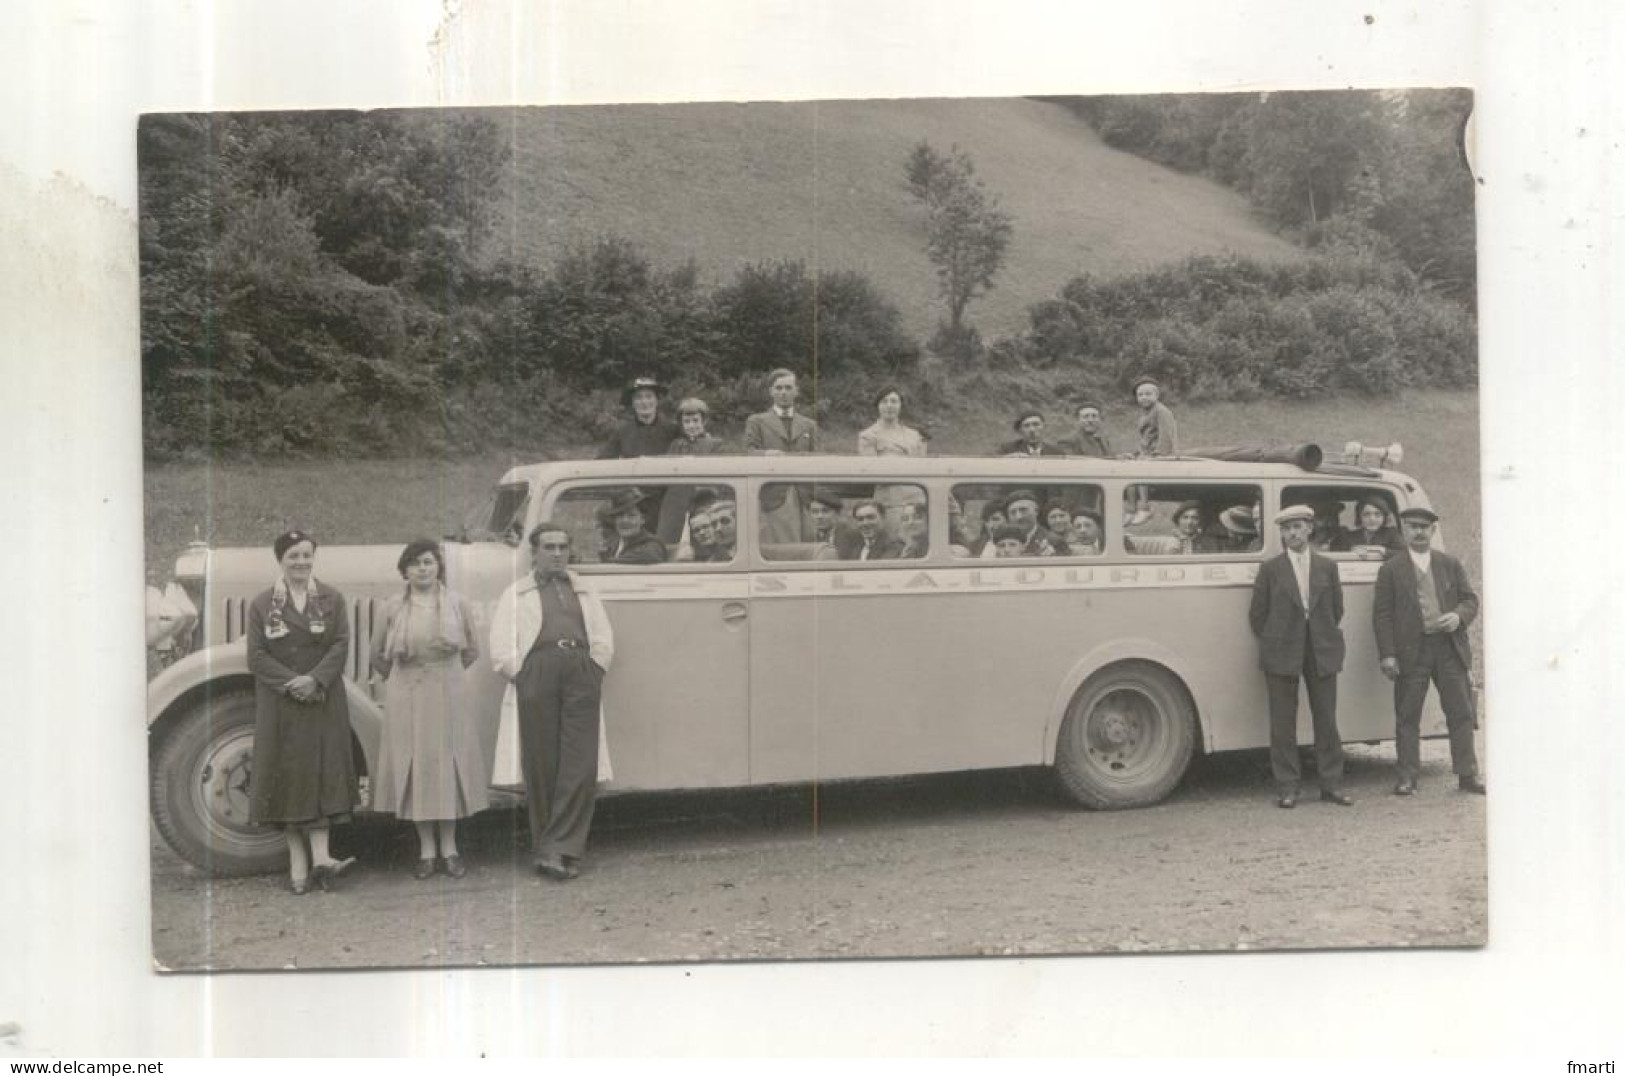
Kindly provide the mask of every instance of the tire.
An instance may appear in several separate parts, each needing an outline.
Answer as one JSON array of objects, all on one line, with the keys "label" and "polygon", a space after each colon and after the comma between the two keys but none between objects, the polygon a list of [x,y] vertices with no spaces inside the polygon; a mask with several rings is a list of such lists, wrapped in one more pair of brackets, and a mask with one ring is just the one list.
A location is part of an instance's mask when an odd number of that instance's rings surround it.
[{"label": "tire", "polygon": [[181,858],[210,875],[262,874],[286,867],[286,844],[281,831],[248,823],[248,800],[255,715],[254,691],[237,689],[206,697],[170,724],[152,755],[150,795],[153,820],[167,843]]},{"label": "tire", "polygon": [[1113,810],[1156,804],[1168,796],[1183,778],[1195,750],[1197,722],[1194,707],[1180,680],[1161,666],[1140,660],[1115,664],[1095,674],[1080,689],[1069,706],[1056,744],[1055,771],[1064,791],[1077,802],[1092,809]]}]

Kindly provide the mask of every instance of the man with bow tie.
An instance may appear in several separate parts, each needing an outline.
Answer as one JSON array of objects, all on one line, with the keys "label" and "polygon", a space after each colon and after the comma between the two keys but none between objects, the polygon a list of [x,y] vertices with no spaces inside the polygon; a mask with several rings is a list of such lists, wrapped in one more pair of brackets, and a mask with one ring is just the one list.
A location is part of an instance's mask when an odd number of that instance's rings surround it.
[{"label": "man with bow tie", "polygon": [[1299,678],[1305,685],[1313,721],[1316,764],[1321,800],[1349,807],[1354,801],[1341,791],[1344,760],[1336,718],[1337,680],[1345,659],[1345,643],[1340,625],[1345,607],[1337,563],[1315,552],[1311,544],[1315,515],[1310,507],[1296,504],[1275,516],[1286,551],[1264,563],[1255,579],[1249,615],[1251,629],[1260,642],[1260,666],[1266,677],[1269,710],[1271,763],[1279,808],[1295,807],[1299,794],[1300,772],[1296,729]]}]

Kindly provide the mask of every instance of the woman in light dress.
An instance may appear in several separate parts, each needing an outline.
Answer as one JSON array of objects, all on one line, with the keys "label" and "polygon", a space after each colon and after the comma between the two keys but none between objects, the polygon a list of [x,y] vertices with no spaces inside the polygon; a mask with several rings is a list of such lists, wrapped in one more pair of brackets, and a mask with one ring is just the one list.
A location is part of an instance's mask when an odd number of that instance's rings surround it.
[{"label": "woman in light dress", "polygon": [[[926,455],[926,440],[919,431],[903,424],[900,420],[905,398],[896,386],[886,386],[873,398],[878,417],[876,422],[858,434],[858,454],[862,456],[889,456],[922,457]],[[911,485],[884,485],[875,487],[874,498],[882,507],[892,531],[900,526],[898,515],[902,505],[909,503],[924,504],[924,496],[921,488]]]},{"label": "woman in light dress", "polygon": [[465,699],[465,670],[479,657],[474,624],[467,601],[445,587],[444,553],[436,542],[422,538],[407,545],[396,564],[407,585],[386,607],[385,622],[373,638],[372,669],[385,680],[385,717],[374,807],[414,822],[420,842],[420,857],[413,876],[427,880],[438,868],[454,879],[467,873],[456,844],[456,820],[487,808],[490,774],[474,718]]}]

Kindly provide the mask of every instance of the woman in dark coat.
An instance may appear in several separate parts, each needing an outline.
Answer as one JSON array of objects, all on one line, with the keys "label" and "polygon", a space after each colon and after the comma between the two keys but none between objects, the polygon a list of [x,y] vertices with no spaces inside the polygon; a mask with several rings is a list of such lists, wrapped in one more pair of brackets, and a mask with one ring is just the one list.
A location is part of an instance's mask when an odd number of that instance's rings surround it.
[{"label": "woman in dark coat", "polygon": [[315,539],[294,529],[277,538],[273,547],[282,571],[275,585],[255,598],[248,608],[246,640],[248,663],[257,685],[254,760],[250,792],[250,822],[283,828],[290,855],[290,889],[302,895],[312,882],[326,889],[355,863],[353,858],[335,861],[329,853],[329,828],[348,819],[354,803],[356,785],[346,693],[342,677],[351,635],[344,596],[313,578]]},{"label": "woman in dark coat", "polygon": [[1388,510],[1386,505],[1378,499],[1368,497],[1360,500],[1356,508],[1356,519],[1359,525],[1356,529],[1341,531],[1332,540],[1329,550],[1339,552],[1350,552],[1361,546],[1379,547],[1386,550],[1384,557],[1405,548],[1396,528],[1388,524]]}]

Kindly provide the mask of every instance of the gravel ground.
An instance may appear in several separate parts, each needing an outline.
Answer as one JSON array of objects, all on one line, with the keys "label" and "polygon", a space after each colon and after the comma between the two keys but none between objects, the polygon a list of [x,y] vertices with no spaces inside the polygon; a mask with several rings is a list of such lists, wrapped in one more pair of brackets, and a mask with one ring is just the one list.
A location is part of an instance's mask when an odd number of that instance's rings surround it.
[{"label": "gravel ground", "polygon": [[1487,938],[1485,799],[1456,792],[1443,742],[1425,743],[1422,794],[1409,800],[1393,797],[1392,748],[1350,748],[1347,789],[1358,801],[1351,809],[1318,802],[1311,792],[1294,811],[1274,808],[1265,752],[1246,752],[1200,761],[1174,796],[1155,808],[1109,814],[1074,809],[1059,798],[1046,771],[1008,771],[808,788],[621,798],[601,802],[591,853],[579,880],[561,885],[533,875],[517,812],[492,811],[464,825],[465,879],[412,879],[416,840],[408,827],[376,821],[341,829],[334,846],[362,860],[337,892],[294,897],[281,876],[207,880],[155,839],[153,849],[153,945],[156,964],[172,970],[610,963],[1169,951],[1485,945]]}]

